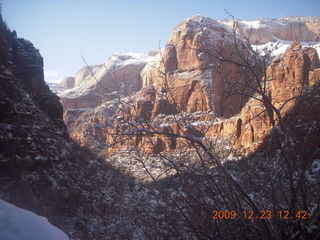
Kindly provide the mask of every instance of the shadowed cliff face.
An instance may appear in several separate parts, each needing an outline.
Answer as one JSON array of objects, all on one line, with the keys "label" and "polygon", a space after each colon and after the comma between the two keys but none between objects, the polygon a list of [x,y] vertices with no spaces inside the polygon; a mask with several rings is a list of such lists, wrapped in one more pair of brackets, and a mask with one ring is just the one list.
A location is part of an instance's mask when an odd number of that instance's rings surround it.
[{"label": "shadowed cliff face", "polygon": [[[63,140],[67,138],[65,126],[62,121],[62,107],[57,96],[52,93],[44,81],[43,72],[43,60],[38,50],[28,41],[18,38],[15,33],[8,30],[2,21],[0,26],[1,36],[1,52],[0,65],[1,77],[0,90],[1,125],[2,138],[1,145],[1,149],[3,162],[25,164],[22,158],[30,158],[29,166],[33,166],[37,162],[41,162],[40,158],[48,158],[44,155],[50,155],[50,146],[39,151],[34,151],[38,146],[31,147],[32,141],[38,141],[44,145],[46,144],[50,145],[52,139],[46,138],[51,134],[55,133],[59,139]],[[54,149],[50,158],[54,159],[58,153],[59,149]],[[38,158],[38,161],[31,158]]]},{"label": "shadowed cliff face", "polygon": [[[107,209],[110,216],[119,211],[116,206],[118,203],[113,198],[119,200],[123,196],[114,191],[126,186],[131,181],[129,177],[123,176],[117,171],[106,165],[103,161],[96,158],[89,152],[79,146],[70,139],[62,119],[62,107],[57,96],[50,91],[43,78],[43,60],[39,52],[29,41],[17,38],[16,33],[9,30],[0,15],[0,152],[0,198],[48,218],[50,222],[64,231],[72,238],[80,237],[87,240],[96,231],[102,231],[104,219],[101,215],[101,209]],[[79,210],[88,207],[93,209],[84,217]],[[113,230],[117,232],[117,227],[113,224]],[[109,198],[109,202],[102,200]],[[90,218],[89,223],[84,223]]]},{"label": "shadowed cliff face", "polygon": [[[38,50],[34,47],[32,43],[26,40],[17,37],[15,33],[6,32],[6,30],[2,24],[2,35],[1,39],[3,48],[2,51],[1,63],[2,77],[4,78],[2,86],[3,91],[9,92],[13,90],[10,85],[13,77],[16,79],[15,84],[17,86],[24,89],[29,95],[34,103],[40,108],[53,120],[61,120],[62,116],[62,107],[57,96],[52,93],[44,81],[43,70],[43,60]],[[12,98],[16,101],[18,99]]]}]

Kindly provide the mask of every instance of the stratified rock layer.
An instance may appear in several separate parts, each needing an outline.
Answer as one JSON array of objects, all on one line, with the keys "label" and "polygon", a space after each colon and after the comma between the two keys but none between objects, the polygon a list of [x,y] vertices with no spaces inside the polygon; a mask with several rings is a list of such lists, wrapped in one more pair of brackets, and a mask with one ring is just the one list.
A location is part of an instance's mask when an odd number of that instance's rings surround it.
[{"label": "stratified rock layer", "polygon": [[[145,152],[173,151],[187,145],[186,141],[180,138],[164,136],[160,134],[152,136],[152,140],[139,136],[134,136],[127,140],[118,136],[114,138],[123,122],[129,122],[138,124],[152,122],[159,131],[171,132],[175,134],[192,135],[199,137],[228,139],[229,144],[246,154],[255,150],[264,140],[274,126],[259,94],[253,94],[257,91],[241,92],[243,89],[254,89],[256,85],[253,82],[263,78],[263,66],[255,65],[257,76],[244,69],[245,61],[242,57],[259,60],[259,56],[253,54],[248,45],[222,24],[214,20],[199,16],[195,16],[182,22],[174,30],[166,46],[141,70],[142,90],[128,98],[121,99],[121,93],[117,103],[116,98],[109,99],[105,98],[100,107],[91,110],[71,111],[65,112],[65,117],[72,137],[82,144],[93,149],[99,149],[97,153],[105,153],[114,154],[120,149],[135,145]],[[271,99],[273,105],[279,109],[282,117],[286,115],[296,103],[297,99],[319,81],[319,60],[317,52],[312,48],[304,48],[298,43],[294,43],[284,54],[275,58],[266,69],[267,84],[266,93]],[[187,120],[192,125],[181,127],[177,122]],[[279,124],[275,111],[273,115],[275,124]],[[236,93],[230,90],[237,89]],[[125,106],[120,106],[122,101]]]},{"label": "stratified rock layer", "polygon": [[145,54],[127,53],[116,53],[111,56],[105,64],[84,67],[77,72],[74,78],[74,86],[58,94],[61,98],[61,102],[65,111],[69,109],[89,108],[93,108],[100,105],[104,100],[105,95],[108,95],[115,91],[124,94],[130,94],[137,91],[141,88],[141,81],[140,72],[149,60],[154,57]]},{"label": "stratified rock layer", "polygon": [[69,89],[74,87],[75,85],[75,78],[73,77],[67,77],[63,79],[59,84],[61,86],[66,89]]},{"label": "stratified rock layer", "polygon": [[244,62],[238,55],[250,55],[248,48],[240,39],[234,37],[233,33],[218,22],[212,19],[199,16],[195,16],[179,24],[174,30],[168,43],[153,65],[147,65],[142,72],[143,86],[153,85],[157,93],[157,96],[161,96],[163,89],[170,93],[169,103],[177,108],[178,111],[191,112],[213,110],[217,116],[226,117],[231,116],[238,113],[246,100],[243,96],[239,95],[228,96],[228,86],[222,82],[227,78],[230,84],[234,84],[241,79],[240,70],[239,66],[231,64],[225,61],[222,65],[222,55],[226,59],[232,59],[240,64]]},{"label": "stratified rock layer", "polygon": [[313,42],[319,40],[320,28],[320,17],[283,17],[285,18],[273,19],[263,19],[265,18],[250,21],[246,20],[235,20],[235,23],[231,20],[219,21],[223,24],[227,26],[232,29],[235,25],[237,34],[244,38],[248,38],[252,43],[257,44],[264,44],[268,42],[278,40],[276,39],[295,41],[300,41]]}]

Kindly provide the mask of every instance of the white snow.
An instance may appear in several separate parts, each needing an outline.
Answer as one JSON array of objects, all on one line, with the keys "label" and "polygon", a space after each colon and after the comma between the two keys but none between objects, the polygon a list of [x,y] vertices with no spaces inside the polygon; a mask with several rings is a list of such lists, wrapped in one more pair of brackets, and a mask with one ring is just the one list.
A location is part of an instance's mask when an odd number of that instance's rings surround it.
[{"label": "white snow", "polygon": [[[174,32],[184,30],[186,26],[190,30],[196,31],[197,32],[201,31],[205,31],[209,29],[215,31],[220,28],[224,28],[223,23],[220,22],[211,18],[204,17],[198,14],[196,15],[195,15],[190,18],[186,19],[181,23],[174,28]],[[227,31],[231,32],[228,28]]]},{"label": "white snow", "polygon": [[314,172],[320,172],[320,160],[318,159],[316,159],[312,164],[312,172],[316,173]]},{"label": "white snow", "polygon": [[[253,49],[263,55],[268,52],[270,52],[272,56],[276,56],[281,54],[285,52],[287,48],[291,46],[291,44],[295,41],[289,41],[277,39],[275,42],[269,42],[265,44],[259,45],[252,45]],[[315,48],[319,56],[320,56],[320,42],[316,43],[300,42],[302,47],[310,47]]]},{"label": "white snow", "polygon": [[233,26],[234,21],[236,22],[237,26],[243,29],[256,29],[254,30],[261,29],[272,30],[280,27],[284,27],[296,22],[301,23],[308,21],[309,19],[305,17],[300,18],[288,17],[289,18],[270,19],[264,18],[253,20],[246,20],[236,19],[233,21],[232,19],[222,20],[218,21],[222,24],[228,27],[228,28],[232,28]]},{"label": "white snow", "polygon": [[57,94],[65,90],[66,89],[62,86],[56,83],[54,83],[46,82],[46,83],[49,87],[52,92],[56,94]]},{"label": "white snow", "polygon": [[39,216],[32,212],[21,208],[19,208],[14,205],[0,199],[0,239],[3,240],[65,240],[69,239],[66,234],[59,229],[49,223],[47,219],[43,217]]},{"label": "white snow", "polygon": [[[59,97],[73,98],[88,94],[97,86],[99,86],[99,82],[109,77],[111,82],[113,74],[127,67],[129,72],[129,67],[138,66],[142,66],[141,68],[146,64],[154,60],[154,56],[146,55],[148,54],[128,52],[126,53],[115,53],[109,58],[105,64],[99,65],[97,64],[95,68],[91,68],[95,76],[94,78],[91,73],[87,67],[85,67],[78,71],[78,73],[76,74],[75,87],[58,93]],[[77,75],[81,76],[86,75],[84,80],[80,81],[77,81]]]},{"label": "white snow", "polygon": [[194,34],[194,43],[201,42],[205,46],[209,48],[214,48],[217,42],[217,40],[221,40],[222,45],[229,42],[234,43],[234,36],[231,30],[230,26],[226,28],[226,24],[223,23],[216,20],[198,15],[192,17],[185,20],[175,27],[172,33],[171,37],[169,41],[170,42],[178,37],[182,35],[182,36],[186,35]]},{"label": "white snow", "polygon": [[102,64],[98,65],[89,65],[90,71],[87,66],[83,67],[79,70],[76,73],[74,77],[74,85],[75,87],[80,85],[84,82],[86,81],[90,81],[90,78],[92,78],[91,70],[95,75],[104,65]]},{"label": "white snow", "polygon": [[258,29],[266,26],[266,24],[260,20],[256,20],[250,21],[242,20],[244,21],[239,21],[247,27],[249,28]]}]

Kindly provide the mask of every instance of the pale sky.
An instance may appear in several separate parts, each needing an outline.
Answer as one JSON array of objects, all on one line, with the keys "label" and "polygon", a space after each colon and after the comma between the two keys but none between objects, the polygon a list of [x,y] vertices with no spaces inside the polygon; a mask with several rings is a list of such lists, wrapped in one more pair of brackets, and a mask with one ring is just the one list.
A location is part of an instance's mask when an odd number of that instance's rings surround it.
[{"label": "pale sky", "polygon": [[18,36],[30,40],[40,51],[44,59],[46,81],[56,82],[65,77],[74,75],[84,64],[81,58],[82,54],[89,64],[100,64],[105,62],[112,53],[119,52],[145,52],[159,47],[159,42],[162,47],[169,38],[172,29],[183,20],[197,14],[216,19],[228,18],[224,10],[225,8],[236,17],[241,19],[274,18],[289,16],[320,16],[320,0],[242,0],[225,0],[221,1],[215,0],[163,0],[159,1],[153,0],[72,0],[0,0],[2,7],[2,14],[9,27],[17,32]]}]

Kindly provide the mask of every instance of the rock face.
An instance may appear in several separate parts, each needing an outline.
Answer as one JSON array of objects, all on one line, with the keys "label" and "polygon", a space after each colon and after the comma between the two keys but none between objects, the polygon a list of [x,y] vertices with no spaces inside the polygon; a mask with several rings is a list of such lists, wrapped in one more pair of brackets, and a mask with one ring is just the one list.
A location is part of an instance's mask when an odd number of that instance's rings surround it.
[{"label": "rock face", "polygon": [[[311,42],[318,41],[319,36],[320,32],[320,17],[284,17],[286,18],[272,19],[261,19],[249,21],[247,20],[236,20],[237,33],[242,37],[249,37],[250,42],[257,44],[263,44],[278,39],[296,41],[304,41]],[[233,28],[233,21],[229,20],[224,21],[220,22],[230,28]]]},{"label": "rock face", "polygon": [[[28,210],[47,217],[50,222],[70,235],[72,239],[81,239],[98,238],[101,234],[101,230],[106,223],[104,218],[99,217],[98,210],[109,208],[118,213],[121,212],[109,201],[112,206],[106,206],[107,194],[109,199],[114,199],[115,190],[108,187],[113,185],[118,191],[127,180],[118,174],[114,175],[113,170],[102,161],[97,159],[87,151],[81,148],[69,138],[66,127],[62,119],[62,107],[57,96],[50,91],[43,78],[43,60],[37,49],[28,41],[18,38],[15,33],[9,30],[0,15],[0,145],[0,198]],[[79,208],[94,208],[87,214],[85,221],[79,214]],[[117,184],[110,184],[110,178]],[[122,197],[117,193],[117,200]],[[99,229],[97,234],[94,229]],[[108,215],[113,214],[109,210]],[[90,224],[85,223],[89,219]],[[9,225],[5,229],[11,229]]]},{"label": "rock face", "polygon": [[[243,100],[241,95],[229,96],[228,83],[238,86],[241,82],[238,67],[233,67],[225,60],[191,48],[209,47],[215,53],[221,53],[230,60],[239,61],[233,50],[229,36],[230,32],[215,21],[197,16],[184,22],[176,28],[170,41],[161,54],[156,56],[128,54],[118,54],[96,72],[98,83],[83,72],[76,86],[64,92],[66,109],[64,119],[73,138],[82,145],[90,148],[102,157],[117,153],[124,149],[139,148],[144,155],[168,151],[174,154],[177,149],[185,150],[187,156],[191,152],[189,142],[177,135],[190,136],[214,145],[215,141],[238,149],[242,148],[242,153],[250,153],[263,142],[272,129],[278,131],[273,125],[258,96]],[[137,220],[133,214],[140,213],[142,200],[149,204],[146,213],[154,220],[154,214],[166,207],[158,194],[149,188],[145,188],[115,170],[102,159],[98,159],[70,139],[62,119],[62,108],[58,97],[50,91],[43,79],[43,62],[38,50],[29,42],[19,38],[7,28],[0,15],[0,183],[0,198],[46,217],[55,225],[70,235],[70,239],[131,239],[140,237],[139,227],[148,228],[149,224],[143,225],[149,217]],[[317,52],[311,48],[304,48],[295,42],[283,55],[273,59],[266,72],[268,96],[276,107],[286,103],[279,114],[284,115],[291,111],[294,105],[295,111],[290,116],[298,123],[307,120],[317,126],[319,121],[319,91],[320,69]],[[128,138],[120,133],[133,133],[136,129],[144,131],[155,130],[160,132],[151,136],[137,135]],[[317,103],[308,108],[303,93],[310,94],[313,88],[319,89],[311,100]],[[251,58],[258,57],[247,50],[241,39],[235,38],[245,55]],[[127,166],[132,167],[137,163],[132,155],[124,159],[120,156],[118,161],[127,161]],[[306,141],[318,146],[318,134],[311,135]],[[111,73],[119,74],[130,73],[128,78],[110,78]],[[148,66],[144,67],[147,62],[157,65],[158,69],[152,69]],[[155,201],[162,203],[160,208],[153,208]],[[297,108],[296,99],[305,104]],[[93,97],[93,102],[88,104],[87,96]],[[222,95],[224,102],[216,100]],[[162,135],[163,130],[172,135]],[[280,124],[279,119],[275,118],[276,124]],[[122,80],[131,79],[127,84]]]},{"label": "rock face", "polygon": [[128,53],[118,53],[111,56],[105,64],[99,65],[89,66],[90,70],[86,67],[79,70],[74,77],[74,87],[59,93],[64,110],[83,108],[92,108],[101,104],[104,96],[110,94],[114,91],[121,92],[124,94],[130,94],[133,92],[138,91],[141,87],[141,83],[140,72],[149,60],[154,57],[144,54]]},{"label": "rock face", "polygon": [[69,89],[74,87],[75,85],[75,78],[73,77],[67,77],[63,79],[59,84],[61,86],[66,89]]},{"label": "rock face", "polygon": [[[281,109],[281,113],[282,117],[289,113],[307,90],[311,88],[316,84],[319,84],[320,77],[319,72],[320,67],[318,54],[313,48],[302,48],[298,42],[294,42],[286,51],[284,55],[272,62],[267,71],[267,77],[269,80],[268,92],[272,98],[272,103],[276,108]],[[247,153],[252,152],[263,142],[266,136],[272,131],[273,127],[264,106],[261,101],[252,98],[248,101],[239,114],[228,120],[213,125],[211,129],[207,132],[207,136],[211,136],[218,135],[227,138],[234,136],[233,141],[235,148],[243,147]]]},{"label": "rock face", "polygon": [[[157,104],[156,100],[154,88],[143,88],[139,96],[133,104],[135,110],[131,116],[138,116],[142,119],[152,120],[155,128],[159,131],[171,132],[178,135],[188,135],[211,139],[216,137],[227,140],[228,144],[239,151],[243,154],[248,154],[253,152],[263,143],[265,139],[272,131],[274,127],[259,94],[254,95],[242,108],[240,112],[229,118],[222,119],[216,117],[215,111],[199,111],[195,114],[173,116],[174,111],[170,110],[170,105],[163,97]],[[297,41],[280,57],[274,60],[267,69],[267,95],[271,96],[272,103],[280,112],[283,119],[296,105],[310,89],[319,84],[320,76],[320,69],[319,58],[315,49],[309,48],[303,48]],[[187,142],[175,137],[168,137],[160,134],[153,136],[152,143],[146,138],[137,137],[132,140],[138,147],[146,152],[151,152],[172,151],[188,146]],[[112,154],[119,150],[120,146],[115,143],[113,138],[106,137],[107,141],[110,145],[114,145],[110,152]],[[300,111],[304,114],[299,113],[299,118],[312,117],[302,109],[295,109],[295,111]],[[192,124],[186,127],[182,122],[180,127],[176,124],[184,119]],[[279,120],[274,112],[275,123],[279,125]],[[104,132],[115,133],[112,127],[108,129]],[[183,112],[189,112],[184,109]]]},{"label": "rock face", "polygon": [[[89,65],[91,66],[81,68],[79,71],[77,71],[74,77],[74,85],[73,87],[79,86],[80,85],[87,81],[90,81],[91,77],[92,79],[92,74],[95,74],[105,65],[101,64],[99,65]],[[87,68],[89,67],[90,69]]]},{"label": "rock face", "polygon": [[[201,138],[221,138],[227,140],[228,144],[246,154],[254,151],[264,140],[274,127],[259,95],[254,95],[255,90],[247,92],[242,87],[244,83],[247,89],[256,87],[253,81],[263,78],[263,67],[255,64],[255,72],[261,72],[261,76],[253,76],[247,68],[245,72],[241,66],[245,64],[240,56],[244,56],[248,59],[254,59],[259,62],[260,57],[252,53],[248,46],[241,39],[242,34],[234,37],[232,31],[225,27],[226,22],[220,23],[214,20],[199,16],[195,16],[182,22],[174,29],[169,41],[141,71],[142,86],[141,90],[129,98],[123,98],[124,106],[113,98],[105,98],[102,102],[101,106],[91,110],[77,110],[65,112],[64,117],[66,121],[71,135],[77,142],[92,149],[98,149],[97,154],[115,154],[119,149],[128,148],[133,145],[146,152],[173,151],[187,145],[187,141],[174,137],[169,137],[159,134],[154,135],[151,142],[146,138],[139,136],[126,140],[113,136],[123,127],[122,122],[152,122],[159,131],[171,132],[175,134],[194,135]],[[285,116],[296,104],[296,98],[314,85],[319,79],[319,60],[317,52],[311,48],[304,48],[298,43],[294,43],[283,54],[273,59],[266,71],[268,81],[266,92],[271,99],[274,106],[281,109],[281,116]],[[192,125],[182,127],[177,125],[177,119],[183,121],[184,117]],[[267,21],[266,26],[280,24],[278,20],[271,24]],[[276,113],[273,113],[274,122],[278,124]],[[236,93],[231,91],[237,89]],[[312,31],[316,31],[314,26]]]},{"label": "rock face", "polygon": [[[48,87],[43,80],[44,77],[43,72],[43,60],[39,52],[30,42],[23,39],[19,39],[12,35],[12,48],[11,57],[9,54],[9,59],[7,59],[9,66],[4,71],[9,74],[14,72],[15,76],[19,79],[21,84],[25,86],[26,91],[28,92],[34,103],[47,113],[52,119],[61,119],[62,115],[62,108],[60,104],[58,104],[59,98],[50,91]],[[14,63],[16,67],[15,70],[10,64]]]},{"label": "rock face", "polygon": [[[119,90],[120,85],[125,85],[129,92],[136,91],[142,86],[150,85],[159,86],[163,80],[163,74],[159,78],[159,70],[166,73],[168,82],[178,82],[182,74],[176,75],[174,73],[184,73],[184,79],[188,78],[186,75],[195,71],[205,71],[209,69],[216,73],[211,77],[216,79],[212,81],[213,87],[206,96],[211,100],[210,106],[221,116],[230,116],[239,111],[246,99],[242,99],[238,96],[233,96],[226,100],[226,94],[227,84],[221,84],[221,79],[233,79],[238,80],[238,69],[226,63],[216,71],[217,57],[211,55],[220,53],[233,59],[239,54],[234,54],[233,40],[231,31],[233,24],[231,20],[217,21],[199,16],[194,16],[178,25],[174,30],[169,42],[162,50],[162,54],[157,55],[157,51],[152,51],[145,55],[131,54],[114,54],[106,64],[89,66],[98,79],[95,81],[87,67],[80,69],[74,77],[74,87],[68,91],[59,91],[64,109],[91,108],[99,105],[102,101],[100,95],[108,91]],[[278,19],[236,20],[238,37],[243,38],[250,34],[250,42],[256,44],[262,44],[280,40],[299,41],[316,41],[320,32],[319,17],[288,17]],[[136,75],[141,69],[138,63],[144,64],[148,62],[141,72],[141,79]],[[180,83],[175,90],[180,94],[190,90],[183,90]],[[184,99],[179,105],[184,106],[186,101]],[[280,53],[284,47],[274,52]],[[228,109],[231,104],[235,109]],[[233,104],[239,102],[238,107]],[[67,88],[72,87],[71,82]],[[193,107],[187,107],[192,111]],[[66,82],[61,84],[65,86]]]},{"label": "rock face", "polygon": [[[220,23],[212,19],[199,16],[194,16],[178,25],[174,30],[168,44],[164,48],[161,55],[157,59],[154,64],[157,69],[151,66],[146,66],[142,72],[143,88],[151,83],[157,92],[157,96],[161,96],[160,92],[164,87],[171,91],[172,98],[169,103],[182,111],[190,112],[214,110],[217,116],[227,117],[239,112],[245,100],[239,95],[228,96],[228,87],[221,83],[225,79],[232,83],[240,80],[239,67],[228,63],[223,64],[220,57],[223,56],[228,59],[232,59],[240,64],[242,60],[238,57],[236,45],[241,47],[241,54],[248,54],[247,47],[239,38],[234,39],[231,31],[227,29]],[[159,71],[163,74],[159,76]],[[157,110],[152,112],[158,112]]]}]

